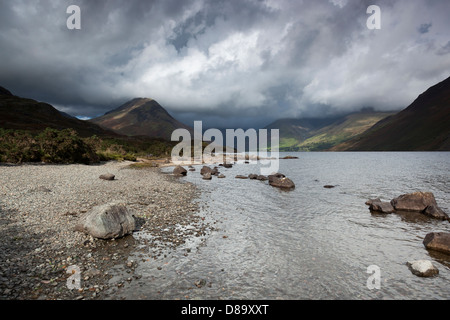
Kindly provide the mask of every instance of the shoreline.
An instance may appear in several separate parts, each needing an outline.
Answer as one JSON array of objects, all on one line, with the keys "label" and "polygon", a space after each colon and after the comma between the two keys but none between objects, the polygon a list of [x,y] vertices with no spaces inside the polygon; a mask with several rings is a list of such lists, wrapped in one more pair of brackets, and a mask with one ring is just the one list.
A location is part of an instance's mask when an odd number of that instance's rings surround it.
[{"label": "shoreline", "polygon": [[[137,247],[143,245],[152,253],[150,257],[156,260],[165,249],[175,248],[185,242],[186,237],[194,236],[199,237],[204,236],[210,227],[198,214],[200,205],[194,201],[199,199],[199,190],[194,184],[179,181],[176,177],[163,173],[159,167],[142,169],[133,169],[128,166],[134,162],[108,162],[93,166],[76,164],[64,165],[46,165],[23,164],[19,166],[0,166],[0,240],[0,300],[61,299],[65,300],[84,299],[108,299],[108,292],[120,290],[123,284],[139,277],[134,271],[138,262],[127,260],[131,253],[135,252]],[[88,211],[94,206],[116,200],[123,201],[139,220],[139,231],[151,234],[151,239],[141,243],[131,235],[116,240],[101,240],[73,230],[80,214]],[[67,271],[72,266],[80,267],[80,289],[68,289],[67,280],[72,274]],[[127,271],[122,278],[112,280],[112,276],[109,271],[116,266],[123,266]],[[112,181],[100,180],[99,175],[112,172],[117,178]],[[189,228],[175,228],[189,225]]]}]

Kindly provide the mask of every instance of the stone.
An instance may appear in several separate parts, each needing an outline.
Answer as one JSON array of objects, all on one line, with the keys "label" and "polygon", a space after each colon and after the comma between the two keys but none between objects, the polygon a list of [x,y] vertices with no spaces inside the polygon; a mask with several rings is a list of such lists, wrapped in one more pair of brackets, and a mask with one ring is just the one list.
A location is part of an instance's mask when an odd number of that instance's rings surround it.
[{"label": "stone", "polygon": [[433,218],[441,220],[446,220],[450,221],[450,219],[448,215],[441,209],[435,205],[429,205],[422,213]]},{"label": "stone", "polygon": [[378,198],[376,199],[369,199],[366,203],[366,205],[369,205],[369,210],[383,213],[391,213],[395,212],[395,210],[392,206],[390,202],[383,202]]},{"label": "stone", "polygon": [[83,232],[88,234],[95,238],[104,239],[110,239],[122,237],[133,232],[135,229],[136,224],[134,215],[128,210],[124,204],[118,203],[111,203],[107,204],[96,206],[82,216],[75,228],[76,231]]},{"label": "stone", "polygon": [[174,168],[173,173],[175,175],[179,175],[186,176],[187,172],[187,170],[181,166],[178,165],[178,166]]},{"label": "stone", "polygon": [[208,172],[204,174],[203,175],[202,179],[205,180],[211,180],[212,178],[211,172]]},{"label": "stone", "polygon": [[434,197],[433,193],[429,192],[415,192],[413,193],[405,194],[391,200],[391,204],[395,210],[400,211],[420,212],[421,213],[432,218],[450,221],[449,217],[443,210],[439,208]]},{"label": "stone", "polygon": [[450,233],[444,232],[431,232],[426,235],[423,241],[424,246],[428,249],[434,250],[437,251],[450,255]]},{"label": "stone", "polygon": [[107,180],[110,181],[115,179],[115,175],[109,173],[107,174],[103,174],[98,177],[103,180]]},{"label": "stone", "polygon": [[223,163],[223,167],[226,168],[232,168],[232,164],[228,163]]},{"label": "stone", "polygon": [[257,179],[258,175],[256,174],[249,174],[248,177],[250,179]]},{"label": "stone", "polygon": [[333,188],[336,186],[332,185],[325,185],[322,187],[327,188]]},{"label": "stone", "polygon": [[213,174],[212,173],[213,169],[211,169],[211,168],[207,166],[203,166],[200,172],[201,175],[203,175],[207,173]]},{"label": "stone", "polygon": [[225,175],[221,174],[220,175],[219,173],[218,178],[225,178]]},{"label": "stone", "polygon": [[268,176],[269,183],[274,180],[282,178],[286,177],[284,176],[286,175],[279,173],[274,173]]},{"label": "stone", "polygon": [[240,179],[248,179],[248,177],[243,175],[236,175],[235,178]]},{"label": "stone", "polygon": [[407,211],[412,211],[423,212],[428,206],[433,205],[437,206],[433,193],[429,192],[413,192],[415,193],[403,194],[398,197],[391,200],[391,204],[396,210]]},{"label": "stone", "polygon": [[276,187],[284,189],[294,189],[295,187],[295,185],[293,181],[286,177],[281,177],[283,178],[278,178],[270,180],[269,179],[269,184],[274,187]]},{"label": "stone", "polygon": [[408,260],[407,265],[413,274],[418,276],[421,277],[431,277],[437,275],[440,271],[433,265],[431,261],[427,260],[417,260],[415,261],[409,261]]},{"label": "stone", "polygon": [[268,180],[268,177],[267,177],[263,175],[258,175],[256,179],[262,181],[264,181]]}]

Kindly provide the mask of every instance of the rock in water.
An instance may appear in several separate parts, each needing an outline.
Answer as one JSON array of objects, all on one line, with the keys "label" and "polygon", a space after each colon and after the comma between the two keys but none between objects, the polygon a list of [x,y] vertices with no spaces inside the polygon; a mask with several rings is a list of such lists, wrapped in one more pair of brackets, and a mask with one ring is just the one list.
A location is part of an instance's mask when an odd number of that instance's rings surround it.
[{"label": "rock in water", "polygon": [[211,180],[212,178],[212,176],[210,172],[206,172],[205,174],[204,172],[202,179],[205,180]]},{"label": "rock in water", "polygon": [[211,169],[211,168],[207,166],[203,166],[201,169],[200,174],[203,175],[207,173],[213,174],[212,173],[213,169]]},{"label": "rock in water", "polygon": [[415,261],[408,261],[407,264],[412,273],[418,276],[423,277],[429,277],[437,275],[440,271],[428,260],[419,260]]},{"label": "rock in water", "polygon": [[187,170],[181,166],[178,165],[178,166],[174,168],[173,173],[175,175],[179,175],[186,176],[187,172]]},{"label": "rock in water", "polygon": [[441,209],[435,205],[429,205],[422,213],[433,218],[441,220],[446,220],[450,221],[450,219],[448,215]]},{"label": "rock in water", "polygon": [[379,198],[375,199],[371,199],[366,202],[366,205],[369,205],[369,210],[383,213],[391,213],[395,212],[395,210],[389,202],[383,202]]},{"label": "rock in water", "polygon": [[424,246],[425,245],[426,249],[430,249],[442,252],[450,255],[450,233],[442,232],[431,232],[433,233],[428,233],[425,237],[423,241]]},{"label": "rock in water", "polygon": [[[294,185],[293,181],[286,177],[281,177],[283,178],[274,178],[271,180],[269,180],[269,184],[274,187],[276,187],[288,190],[290,189],[294,189],[295,187],[295,183]],[[270,176],[269,177],[270,179]]]},{"label": "rock in water", "polygon": [[109,174],[104,174],[99,176],[100,179],[107,180],[113,180],[115,179],[115,175],[108,173]]},{"label": "rock in water", "polygon": [[86,233],[96,238],[105,239],[109,239],[122,237],[133,232],[136,226],[134,217],[128,210],[125,205],[118,203],[112,203],[94,207],[81,218],[74,230]]},{"label": "rock in water", "polygon": [[415,193],[404,194],[398,197],[391,200],[391,204],[396,210],[409,211],[414,211],[421,212],[425,210],[428,206],[433,205],[437,206],[433,193],[429,192],[413,192]]},{"label": "rock in water", "polygon": [[423,214],[436,219],[445,220],[450,220],[449,216],[441,209],[437,205],[434,195],[430,192],[415,192],[413,193],[405,194],[391,200],[391,204],[395,210],[402,211],[412,211],[419,212]]}]

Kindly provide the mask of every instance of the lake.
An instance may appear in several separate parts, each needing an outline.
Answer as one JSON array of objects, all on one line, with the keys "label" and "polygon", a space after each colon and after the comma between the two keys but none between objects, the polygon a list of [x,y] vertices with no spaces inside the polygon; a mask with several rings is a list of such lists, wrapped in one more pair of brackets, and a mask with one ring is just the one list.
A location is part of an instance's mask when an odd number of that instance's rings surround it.
[{"label": "lake", "polygon": [[[237,164],[228,169],[220,167],[220,171],[227,177],[221,180],[214,176],[210,181],[203,181],[199,172],[202,166],[195,166],[197,170],[180,179],[196,184],[202,192],[198,203],[206,204],[199,214],[209,221],[215,221],[215,229],[202,239],[193,237],[180,248],[169,253],[163,258],[164,272],[157,271],[155,262],[141,263],[136,271],[143,276],[123,288],[121,295],[131,299],[334,299],[450,299],[450,256],[426,250],[422,242],[428,232],[450,232],[450,222],[434,220],[421,215],[383,214],[370,213],[365,202],[372,197],[388,201],[402,194],[418,191],[429,191],[433,193],[439,206],[450,214],[450,152],[293,152],[280,153],[280,157],[288,154],[299,158],[280,160],[278,169],[297,185],[293,191],[284,191],[269,185],[267,181],[234,179],[236,175],[259,173],[259,163]],[[406,265],[407,260],[430,259],[439,270],[439,275],[432,278],[423,278],[413,275]],[[380,277],[379,289],[368,285],[372,272],[368,272],[369,265],[378,268]],[[164,172],[171,172],[172,168],[164,168]],[[137,239],[147,235],[136,234]],[[335,188],[323,188],[332,184]],[[187,247],[190,253],[185,255]]]}]

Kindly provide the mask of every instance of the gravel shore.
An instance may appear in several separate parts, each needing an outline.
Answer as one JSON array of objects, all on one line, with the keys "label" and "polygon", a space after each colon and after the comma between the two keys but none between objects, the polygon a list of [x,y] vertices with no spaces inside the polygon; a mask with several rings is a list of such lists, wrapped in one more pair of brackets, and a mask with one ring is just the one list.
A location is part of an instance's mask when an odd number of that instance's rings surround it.
[{"label": "gravel shore", "polygon": [[[110,162],[100,165],[45,165],[41,164],[9,165],[0,165],[0,299],[107,299],[106,293],[110,285],[108,271],[119,263],[133,270],[133,262],[128,261],[128,255],[139,245],[132,235],[114,240],[99,240],[73,230],[80,214],[88,211],[94,206],[120,200],[138,217],[139,228],[151,233],[153,241],[144,243],[150,248],[154,248],[155,259],[163,247],[175,247],[183,243],[186,236],[200,236],[205,234],[206,225],[198,215],[198,204],[194,201],[198,196],[197,189],[190,183],[182,183],[173,175],[160,173],[159,168],[133,169],[129,167],[130,162]],[[80,288],[70,290],[67,285],[67,280],[72,275],[67,269],[74,265],[80,269],[82,283]],[[115,174],[115,181],[103,181],[99,176],[107,173]],[[131,271],[129,277],[122,281],[131,281],[133,274]],[[194,226],[187,228],[176,228],[180,226]]]}]

